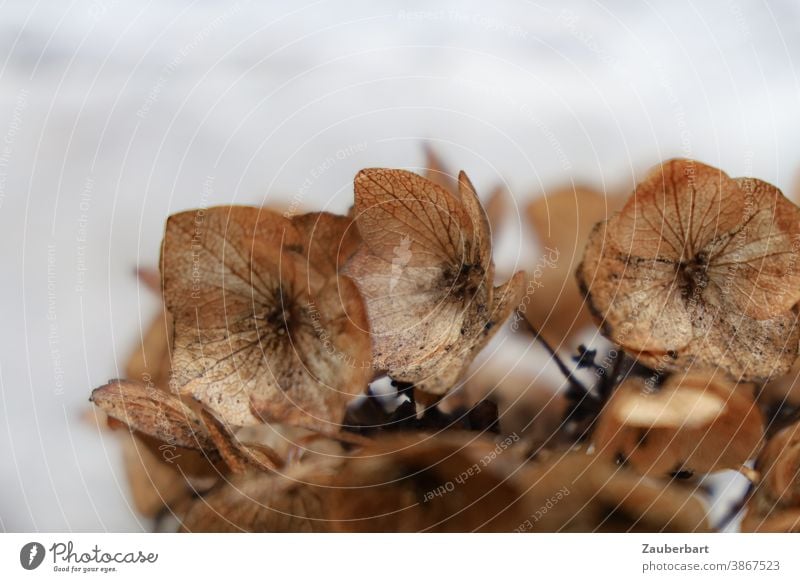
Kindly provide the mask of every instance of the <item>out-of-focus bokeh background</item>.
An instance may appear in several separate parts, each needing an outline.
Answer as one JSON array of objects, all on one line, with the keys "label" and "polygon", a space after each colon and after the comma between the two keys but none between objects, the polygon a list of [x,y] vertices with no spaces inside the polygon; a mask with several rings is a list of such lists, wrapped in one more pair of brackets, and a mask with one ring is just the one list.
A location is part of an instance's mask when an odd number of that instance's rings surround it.
[{"label": "out-of-focus bokeh background", "polygon": [[10,0],[0,6],[0,327],[0,531],[77,530],[141,531],[152,527],[131,509],[117,442],[85,419],[90,389],[120,375],[124,361],[158,306],[132,275],[135,265],[156,266],[164,217],[180,209],[224,203],[278,203],[296,208],[347,210],[352,196],[352,179],[358,168],[376,166],[418,168],[423,165],[422,142],[432,144],[453,168],[465,168],[481,191],[503,181],[518,205],[505,228],[497,258],[501,271],[526,267],[538,251],[524,231],[521,207],[530,198],[573,181],[615,191],[628,190],[649,166],[672,156],[694,157],[737,175],[755,175],[791,192],[800,164],[800,5],[793,1],[735,0],[636,2],[627,0],[414,2],[353,0],[248,1]]}]

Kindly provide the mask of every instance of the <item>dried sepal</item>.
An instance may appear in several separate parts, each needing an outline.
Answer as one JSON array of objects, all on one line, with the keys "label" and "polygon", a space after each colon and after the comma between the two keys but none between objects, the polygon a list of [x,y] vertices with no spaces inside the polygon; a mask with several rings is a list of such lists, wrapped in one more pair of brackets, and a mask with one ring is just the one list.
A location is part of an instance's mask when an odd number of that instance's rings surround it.
[{"label": "dried sepal", "polygon": [[560,344],[591,323],[591,316],[574,278],[574,272],[581,259],[582,253],[594,225],[605,219],[620,206],[621,201],[618,196],[606,194],[591,188],[582,186],[573,186],[559,189],[536,198],[527,205],[525,216],[541,246],[539,257],[529,270],[529,287],[533,292],[533,299],[524,306],[524,314],[533,327],[538,330],[547,341],[554,345]]},{"label": "dried sepal", "polygon": [[800,423],[796,423],[783,429],[770,439],[757,460],[756,469],[762,476],[748,504],[747,512],[742,523],[742,531],[800,532]]},{"label": "dried sepal", "polygon": [[182,394],[190,395],[218,414],[226,423],[240,426],[268,421],[295,424],[330,433],[337,431],[349,399],[363,390],[372,374],[368,321],[355,285],[344,277],[326,275],[337,270],[335,265],[312,265],[306,257],[318,254],[291,220],[265,209],[242,207],[218,207],[172,215],[168,221],[162,252],[162,268],[166,304],[175,321],[172,385]]},{"label": "dried sepal", "polygon": [[505,447],[511,437],[496,442],[439,435],[435,437],[405,437],[377,442],[346,461],[332,483],[330,519],[336,531],[462,532],[481,531],[555,532],[618,531],[707,531],[706,509],[689,489],[648,480],[628,469],[617,467],[606,460],[577,451],[545,453],[532,462],[526,460],[513,445]]},{"label": "dried sepal", "polygon": [[220,469],[217,465],[218,458],[214,454],[183,448],[156,440],[150,437],[125,430],[120,436],[122,447],[122,458],[131,499],[136,510],[145,517],[156,517],[166,508],[176,510],[186,503],[192,496],[210,489],[220,477]]},{"label": "dried sepal", "polygon": [[800,299],[800,264],[795,257],[800,238],[800,211],[773,186],[754,179],[730,179],[723,171],[689,160],[672,160],[655,169],[640,185],[621,211],[593,230],[576,277],[606,335],[649,366],[662,370],[687,368],[695,362],[721,367],[743,380],[761,380],[787,372],[798,353],[800,334],[795,305]]},{"label": "dried sepal", "polygon": [[512,199],[508,190],[504,184],[500,184],[493,188],[486,197],[484,206],[487,219],[491,229],[493,241],[496,242],[502,231],[502,228],[510,213],[510,208],[512,205]]},{"label": "dried sepal", "polygon": [[[125,378],[150,384],[161,390],[168,390],[169,377],[171,365],[170,356],[173,331],[173,324],[171,315],[162,308],[153,318],[150,323],[141,334],[141,340],[128,358],[125,365]],[[138,268],[136,272],[139,281],[151,292],[161,298],[161,280],[159,270],[146,268]]]},{"label": "dried sepal", "polygon": [[745,388],[736,386],[720,373],[673,374],[661,387],[654,387],[641,378],[628,379],[618,387],[602,411],[592,438],[598,455],[627,464],[640,473],[660,475],[684,471],[703,473],[726,469],[736,469],[756,455],[762,443],[764,427],[763,415]]},{"label": "dried sepal", "polygon": [[161,295],[161,279],[160,274],[157,269],[145,267],[137,267],[135,273],[138,280],[141,284],[151,292],[159,296]]},{"label": "dried sepal", "polygon": [[346,431],[338,433],[336,438],[330,438],[317,432],[295,426],[276,424],[262,424],[243,427],[236,432],[236,439],[250,450],[265,448],[277,455],[283,466],[287,466],[306,461],[311,458],[335,458],[344,454],[346,445],[349,440]]},{"label": "dried sepal", "polygon": [[149,384],[160,390],[168,390],[171,365],[170,355],[173,330],[172,316],[165,310],[161,309],[144,331],[141,341],[126,363],[125,370],[125,378]]},{"label": "dried sepal", "polygon": [[327,277],[333,277],[339,274],[339,269],[355,254],[361,242],[356,225],[350,217],[337,215],[326,212],[312,212],[291,217],[292,224],[298,231],[303,244],[302,254],[310,268]]},{"label": "dried sepal", "polygon": [[108,415],[135,430],[163,442],[190,449],[209,450],[214,448],[203,423],[194,411],[177,396],[144,384],[127,380],[112,380],[107,384],[93,390],[90,400]]},{"label": "dried sepal", "polygon": [[[524,478],[532,484],[527,494],[539,500],[539,509],[524,523],[523,531],[537,532],[709,532],[706,506],[691,488],[651,480],[627,468],[616,466],[605,458],[587,454],[579,449],[570,452],[549,451],[534,461]],[[558,492],[567,493],[559,497]]]},{"label": "dried sepal", "polygon": [[220,456],[232,473],[241,474],[253,468],[263,471],[269,471],[277,469],[282,463],[281,457],[266,445],[249,446],[242,443],[228,426],[219,418],[206,408],[201,408],[200,417],[205,425],[209,436]]},{"label": "dried sepal", "polygon": [[325,489],[316,483],[329,479],[330,467],[311,465],[298,465],[283,474],[246,473],[221,483],[213,490],[196,500],[181,519],[180,532],[272,532],[276,533],[315,532],[329,532],[326,514]]},{"label": "dried sepal", "polygon": [[500,445],[485,439],[441,434],[436,436],[410,435],[383,438],[346,459],[330,483],[329,503],[331,526],[338,532],[485,532],[512,531],[519,522],[519,516],[533,510],[525,501],[523,487],[512,478],[513,472],[523,461],[510,450],[514,442],[508,437]]},{"label": "dried sepal", "polygon": [[[436,152],[434,148],[426,144],[424,148],[425,156],[425,170],[423,174],[424,178],[440,186],[457,197],[461,197],[461,185],[458,183],[463,181],[462,177],[467,178],[462,171],[458,174],[451,171]],[[492,236],[494,240],[499,236],[500,228],[507,217],[510,204],[510,198],[507,188],[502,184],[498,184],[488,194],[483,205]]]},{"label": "dried sepal", "polygon": [[386,370],[393,379],[415,384],[421,391],[440,396],[454,386],[480,347],[495,333],[522,294],[524,281],[517,275],[495,296],[489,225],[473,188],[463,173],[459,177],[459,197],[417,175],[402,170],[370,169],[361,171],[355,179],[356,205],[355,217],[364,244],[345,269],[356,282],[365,300],[371,326],[376,367]]},{"label": "dried sepal", "polygon": [[423,174],[426,179],[440,186],[450,192],[457,195],[458,190],[456,174],[450,170],[433,147],[426,143],[423,148],[425,156],[425,170]]}]

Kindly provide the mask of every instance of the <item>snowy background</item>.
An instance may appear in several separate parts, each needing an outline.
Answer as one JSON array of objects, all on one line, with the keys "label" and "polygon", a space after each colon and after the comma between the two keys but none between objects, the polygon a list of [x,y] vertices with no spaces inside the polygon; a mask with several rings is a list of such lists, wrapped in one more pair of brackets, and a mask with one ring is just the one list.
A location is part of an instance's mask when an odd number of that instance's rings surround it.
[{"label": "snowy background", "polygon": [[[732,175],[755,175],[790,191],[800,166],[800,3],[734,0],[649,2],[629,0],[534,2],[330,1],[214,2],[208,1],[10,0],[0,6],[0,324],[0,530],[145,530],[151,527],[130,509],[116,441],[82,419],[90,389],[120,375],[120,368],[157,304],[131,277],[134,265],[155,266],[165,216],[200,204],[273,202],[342,211],[350,204],[354,172],[368,166],[419,167],[422,163],[421,141],[431,141],[454,167],[467,170],[480,191],[504,179],[518,203],[571,179],[613,189],[629,189],[646,168],[667,157],[690,156],[722,168]],[[513,223],[498,262],[507,270],[531,254]]]}]

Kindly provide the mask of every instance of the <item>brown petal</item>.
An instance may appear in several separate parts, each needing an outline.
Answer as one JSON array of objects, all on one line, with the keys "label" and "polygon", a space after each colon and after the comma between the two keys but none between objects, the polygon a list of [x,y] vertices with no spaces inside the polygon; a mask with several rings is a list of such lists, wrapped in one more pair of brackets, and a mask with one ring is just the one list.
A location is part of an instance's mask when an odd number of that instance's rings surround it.
[{"label": "brown petal", "polygon": [[152,385],[161,390],[168,390],[171,365],[170,356],[172,336],[174,332],[172,316],[165,310],[161,310],[153,319],[149,326],[144,332],[141,342],[126,362],[125,371],[125,377],[129,379]]},{"label": "brown petal", "polygon": [[665,474],[680,471],[710,472],[728,468],[736,469],[755,455],[761,446],[763,435],[763,416],[750,396],[717,374],[675,374],[659,388],[649,386],[641,379],[628,380],[618,387],[602,412],[592,440],[600,456],[621,460],[641,473]]},{"label": "brown petal", "polygon": [[125,380],[114,380],[92,391],[91,401],[110,416],[122,422],[131,428],[164,442],[181,447],[205,450],[209,450],[214,448],[202,423],[194,412],[175,395],[136,382]]},{"label": "brown petal", "polygon": [[161,280],[159,270],[143,267],[136,268],[137,279],[150,291],[159,296],[161,295]]},{"label": "brown petal", "polygon": [[351,217],[335,215],[327,212],[313,212],[293,217],[292,222],[306,242],[302,255],[312,269],[329,278],[339,274],[339,268],[352,257],[361,243],[357,227]]},{"label": "brown petal", "polygon": [[326,434],[337,432],[348,404],[354,396],[363,392],[373,375],[369,326],[364,306],[355,284],[347,277],[333,277],[301,311],[298,317],[303,323],[290,332],[291,357],[274,361],[270,370],[279,378],[280,390],[254,391],[251,395],[251,404],[257,415],[265,420],[312,428]]},{"label": "brown petal", "polygon": [[271,532],[280,533],[303,532],[327,532],[329,528],[325,513],[324,490],[314,484],[324,478],[317,476],[318,470],[314,467],[299,466],[285,475],[267,474],[243,474],[221,484],[214,490],[194,502],[182,519],[181,532]]},{"label": "brown petal", "polygon": [[551,344],[559,345],[591,322],[591,317],[574,278],[574,272],[580,261],[582,252],[594,225],[605,219],[620,206],[621,200],[590,188],[579,186],[560,189],[536,198],[527,206],[525,215],[542,247],[540,257],[527,269],[531,280],[529,286],[534,295],[525,309],[525,317],[542,335]]},{"label": "brown petal", "polygon": [[742,524],[742,531],[800,532],[800,423],[796,423],[783,429],[770,439],[757,460],[756,469],[762,474],[762,478],[748,504],[748,510]]},{"label": "brown petal", "polygon": [[599,321],[605,334],[613,341],[634,352],[676,352],[688,345],[693,336],[693,330],[690,310],[686,305],[675,281],[675,272],[671,265],[658,261],[631,257],[622,252],[609,234],[610,224],[601,223],[596,226],[591,235],[582,261],[576,274],[580,288],[586,292],[590,309]]},{"label": "brown petal", "polygon": [[780,190],[765,182],[752,178],[739,178],[735,180],[743,192],[747,211],[743,226],[738,229],[733,239],[713,257],[713,270],[721,277],[729,281],[732,288],[730,295],[738,308],[752,318],[759,320],[769,319],[792,308],[799,298],[800,280],[800,209],[784,197]]},{"label": "brown petal", "polygon": [[[648,479],[626,468],[615,466],[604,458],[586,454],[582,451],[560,452],[553,451],[544,455],[543,459],[535,461],[531,470],[533,484],[528,494],[539,499],[538,507],[527,523],[525,531],[542,532],[699,532],[710,531],[706,518],[707,510],[692,489],[673,484],[667,484]],[[568,494],[559,500],[557,491],[563,491]]]},{"label": "brown petal", "polygon": [[458,177],[458,190],[460,198],[472,224],[473,238],[469,245],[472,252],[468,258],[469,264],[487,265],[491,264],[491,229],[487,215],[479,200],[476,190],[464,171],[460,171]]},{"label": "brown petal", "polygon": [[457,194],[458,190],[456,176],[447,169],[446,165],[436,152],[436,150],[431,146],[425,143],[424,147],[425,159],[425,170],[424,175],[426,179],[440,186],[451,193]]},{"label": "brown petal", "polygon": [[653,483],[628,470],[615,467],[606,461],[579,452],[546,454],[544,459],[526,462],[512,445],[506,446],[512,437],[495,441],[437,436],[385,440],[365,449],[344,464],[332,483],[330,516],[337,531],[427,531],[450,532],[485,531],[706,531],[705,508],[687,489]]},{"label": "brown petal", "polygon": [[692,256],[716,238],[734,229],[741,224],[745,215],[744,199],[736,183],[722,171],[692,160],[677,159],[668,161],[657,167],[637,186],[636,191],[613,222],[612,237],[621,251],[646,259],[677,261]]},{"label": "brown petal", "polygon": [[132,502],[137,511],[146,517],[155,517],[165,508],[177,509],[189,500],[192,496],[207,490],[215,484],[221,474],[214,464],[215,459],[202,452],[178,447],[138,434],[126,431],[121,434],[123,460]]},{"label": "brown petal", "polygon": [[758,460],[757,467],[763,474],[762,486],[768,489],[770,497],[781,503],[800,507],[800,423],[795,423],[776,434],[768,443]]},{"label": "brown petal", "polygon": [[263,471],[275,470],[282,465],[282,458],[267,445],[251,446],[241,443],[225,423],[209,410],[201,408],[200,415],[205,425],[210,438],[213,442],[219,454],[232,473],[241,474],[254,467]]},{"label": "brown petal", "polygon": [[491,230],[493,242],[496,242],[502,231],[502,228],[508,216],[512,200],[508,191],[504,184],[500,184],[492,189],[486,198],[485,211]]},{"label": "brown petal", "polygon": [[[450,436],[424,437],[408,436],[383,439],[372,447],[367,447],[345,462],[332,481],[329,506],[331,523],[336,531],[365,532],[404,532],[433,531],[437,532],[512,531],[518,523],[520,513],[525,513],[525,504],[520,502],[523,491],[510,477],[514,463],[495,459],[498,455],[515,455],[507,448],[512,441],[508,441],[499,453],[495,452],[495,444],[485,440]],[[493,462],[485,461],[492,454]]]}]

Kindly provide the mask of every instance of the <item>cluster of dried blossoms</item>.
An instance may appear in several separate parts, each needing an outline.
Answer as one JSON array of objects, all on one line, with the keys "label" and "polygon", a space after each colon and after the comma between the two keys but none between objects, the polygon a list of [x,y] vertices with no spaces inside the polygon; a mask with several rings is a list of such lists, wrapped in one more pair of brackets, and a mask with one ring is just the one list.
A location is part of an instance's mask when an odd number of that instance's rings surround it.
[{"label": "cluster of dried blossoms", "polygon": [[[162,247],[161,278],[149,277],[166,304],[129,363],[126,378],[95,389],[91,399],[126,436],[125,452],[135,504],[145,516],[174,516],[184,531],[709,531],[708,505],[696,476],[726,469],[741,470],[751,481],[744,530],[792,531],[800,529],[800,435],[785,376],[797,356],[800,339],[796,305],[800,297],[796,246],[800,241],[800,211],[775,188],[755,179],[732,179],[716,169],[688,160],[669,161],[651,172],[626,203],[585,189],[560,192],[532,203],[527,212],[547,254],[544,263],[495,287],[491,236],[502,215],[503,197],[498,190],[484,208],[466,174],[455,179],[431,156],[427,178],[401,170],[369,169],[356,175],[354,208],[346,217],[319,212],[287,217],[267,208],[219,207],[171,215]],[[516,310],[558,361],[566,376],[566,389],[541,396],[530,383],[488,361],[465,380],[473,359]],[[556,355],[592,317],[612,343],[605,358],[582,346],[572,370]],[[388,375],[397,393],[374,393],[370,383]],[[524,398],[534,403],[526,416],[510,405]],[[586,370],[594,371],[595,385],[586,385]],[[500,408],[483,397],[496,394]]]}]

